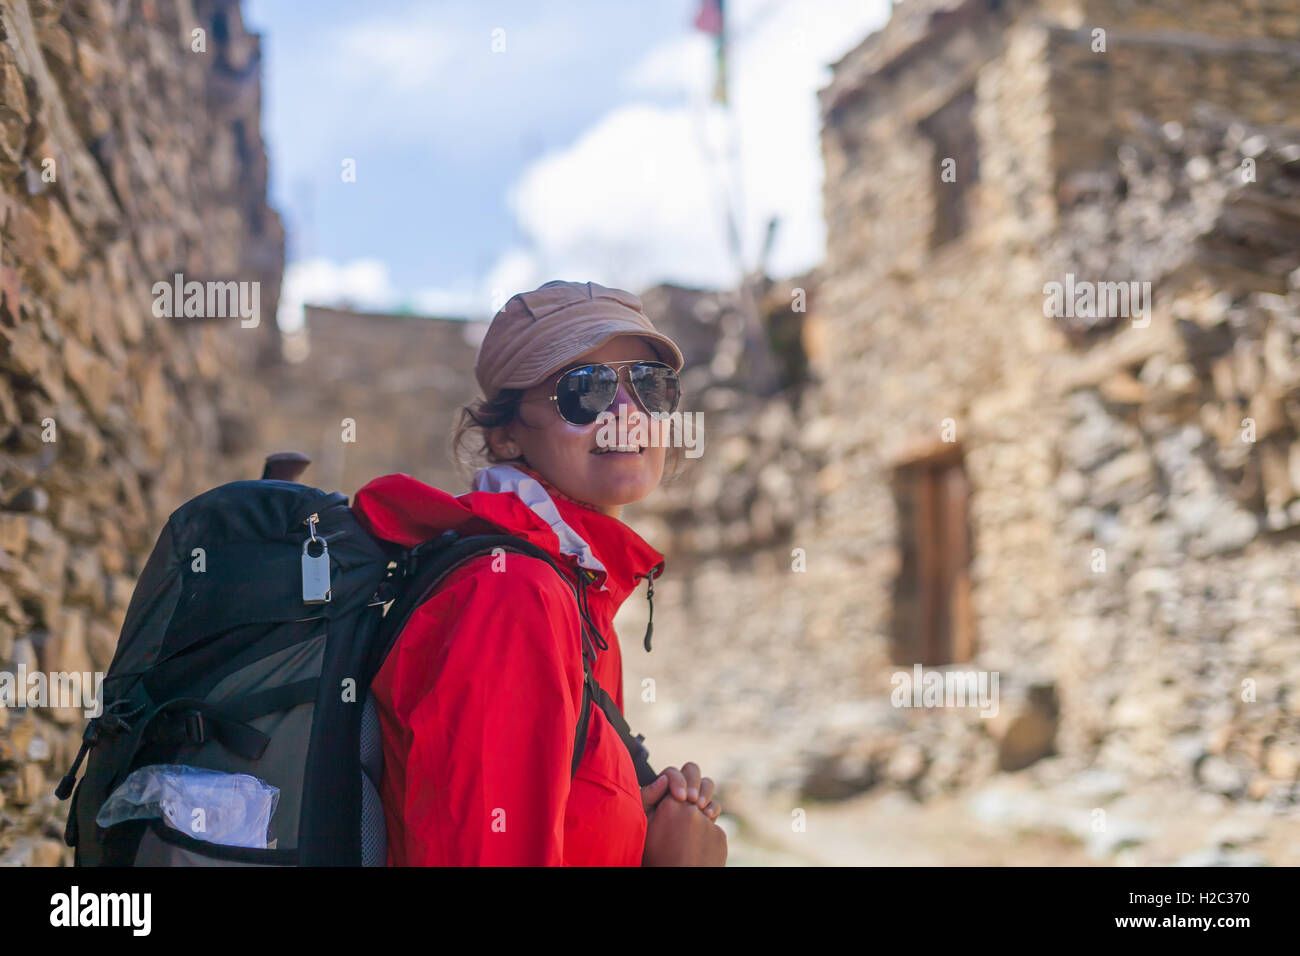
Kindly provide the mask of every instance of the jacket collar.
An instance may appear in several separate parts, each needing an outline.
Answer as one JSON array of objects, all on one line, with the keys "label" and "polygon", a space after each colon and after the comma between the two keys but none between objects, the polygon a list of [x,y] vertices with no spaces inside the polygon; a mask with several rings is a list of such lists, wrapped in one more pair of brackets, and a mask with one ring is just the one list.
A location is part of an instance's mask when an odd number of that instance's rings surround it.
[{"label": "jacket collar", "polygon": [[555,498],[565,500],[548,485],[534,472],[505,464],[482,468],[474,477],[472,486],[475,491],[495,493],[513,493],[526,505],[554,532],[562,553],[574,558],[579,566],[598,573],[606,573],[606,568],[593,553],[590,544],[572,528],[559,511]]},{"label": "jacket collar", "polygon": [[[645,576],[663,572],[664,557],[623,522],[563,495],[530,470],[509,466],[494,466],[475,475],[475,490],[456,497],[402,473],[375,478],[354,495],[354,509],[368,529],[380,538],[408,547],[436,537],[447,529],[473,535],[500,530],[523,537],[571,567],[587,567],[597,591],[616,609]],[[480,476],[497,468],[508,469],[485,477]]]},{"label": "jacket collar", "polygon": [[616,608],[642,579],[652,574],[656,577],[663,571],[664,557],[624,523],[562,493],[531,468],[522,465],[502,464],[483,469],[475,475],[473,486],[476,491],[512,493],[525,504],[554,532],[561,552],[595,574],[593,581],[599,591],[606,591]]}]

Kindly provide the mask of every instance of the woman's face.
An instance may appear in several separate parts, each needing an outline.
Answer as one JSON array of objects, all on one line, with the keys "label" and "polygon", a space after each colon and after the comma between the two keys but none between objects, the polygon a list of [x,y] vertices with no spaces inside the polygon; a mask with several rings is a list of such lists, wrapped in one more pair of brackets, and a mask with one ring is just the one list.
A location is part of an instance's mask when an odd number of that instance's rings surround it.
[{"label": "woman's face", "polygon": [[[518,421],[491,432],[488,443],[500,458],[518,457],[564,494],[616,517],[623,505],[643,499],[653,491],[662,478],[667,449],[643,444],[637,452],[601,449],[596,441],[602,420],[581,427],[564,421],[551,398],[562,370],[523,394]],[[648,360],[660,361],[653,348],[644,340],[634,336],[619,336],[600,348],[589,351],[566,365],[565,370],[581,364]],[[629,442],[652,432],[647,428],[636,429],[637,416],[649,417],[627,382],[627,366],[619,368],[620,386],[614,402],[607,411],[613,415],[627,415]]]}]

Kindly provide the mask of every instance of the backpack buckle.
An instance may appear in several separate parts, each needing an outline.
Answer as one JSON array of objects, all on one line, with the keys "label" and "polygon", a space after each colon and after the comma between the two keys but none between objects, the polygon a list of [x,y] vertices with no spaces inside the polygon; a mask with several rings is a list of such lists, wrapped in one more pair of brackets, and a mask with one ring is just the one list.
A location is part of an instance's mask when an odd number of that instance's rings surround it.
[{"label": "backpack buckle", "polygon": [[185,712],[185,736],[191,744],[202,744],[205,740],[205,727],[202,714],[194,710]]},{"label": "backpack buckle", "polygon": [[130,732],[133,724],[126,718],[135,718],[144,707],[140,706],[132,707],[127,699],[121,698],[109,704],[99,718],[94,718],[86,728],[89,735],[91,725],[96,727],[96,740],[101,730],[113,733],[124,732]]},{"label": "backpack buckle", "polygon": [[459,539],[459,533],[452,529],[448,529],[437,538],[424,541],[405,551],[397,565],[400,571],[400,577],[404,579],[412,576],[415,572],[418,562],[426,551],[437,551],[449,546]]},{"label": "backpack buckle", "polygon": [[102,731],[101,718],[92,718],[87,724],[83,733],[83,742],[91,747],[95,746],[98,742]]},{"label": "backpack buckle", "polygon": [[395,599],[394,585],[390,579],[385,579],[379,584],[367,605],[369,607],[382,606]]}]

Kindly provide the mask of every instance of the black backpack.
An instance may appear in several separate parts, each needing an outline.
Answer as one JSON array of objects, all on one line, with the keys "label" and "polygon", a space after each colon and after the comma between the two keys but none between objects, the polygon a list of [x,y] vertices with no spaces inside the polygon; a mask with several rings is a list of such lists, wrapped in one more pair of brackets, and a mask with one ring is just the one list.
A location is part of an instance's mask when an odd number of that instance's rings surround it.
[{"label": "black backpack", "polygon": [[[351,511],[347,497],[288,480],[266,478],[225,484],[193,498],[170,515],[134,590],[101,696],[103,711],[86,726],[81,750],[56,791],[60,800],[72,795],[65,835],[79,865],[385,865],[387,854],[386,831],[378,790],[382,767],[378,716],[368,688],[407,621],[451,570],[465,561],[500,548],[546,561],[575,592],[583,627],[584,692],[570,772],[574,774],[583,754],[592,703],[600,706],[631,752],[642,787],[656,779],[640,736],[633,737],[618,708],[592,677],[590,662],[605,644],[587,616],[583,580],[576,586],[545,551],[511,534],[460,536],[451,531],[407,551],[368,534]],[[254,776],[280,790],[266,849],[224,845],[193,837],[155,817],[99,826],[95,820],[106,799],[133,770],[158,763]],[[76,784],[77,769],[89,753],[85,774]]]}]

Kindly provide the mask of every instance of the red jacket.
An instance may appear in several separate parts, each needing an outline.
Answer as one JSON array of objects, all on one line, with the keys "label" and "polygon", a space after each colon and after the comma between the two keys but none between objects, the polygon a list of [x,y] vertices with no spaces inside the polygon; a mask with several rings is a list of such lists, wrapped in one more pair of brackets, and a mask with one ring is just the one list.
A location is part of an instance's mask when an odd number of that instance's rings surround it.
[{"label": "red jacket", "polygon": [[[579,618],[573,592],[546,563],[518,554],[475,558],[454,571],[410,619],[372,685],[381,722],[385,767],[381,791],[387,822],[390,865],[640,865],[647,825],[632,759],[599,707],[592,707],[585,754],[572,781],[570,772],[583,680]],[[578,563],[598,571],[587,591],[590,617],[608,643],[592,671],[599,684],[623,707],[621,653],[611,618],[643,576],[662,564],[663,557],[620,521],[563,497],[535,476],[506,466],[491,469],[487,487],[515,487],[516,491],[477,491],[455,497],[401,473],[374,479],[356,493],[354,509],[373,534],[409,547],[452,528],[464,534],[509,532],[544,548],[576,580]]]}]

